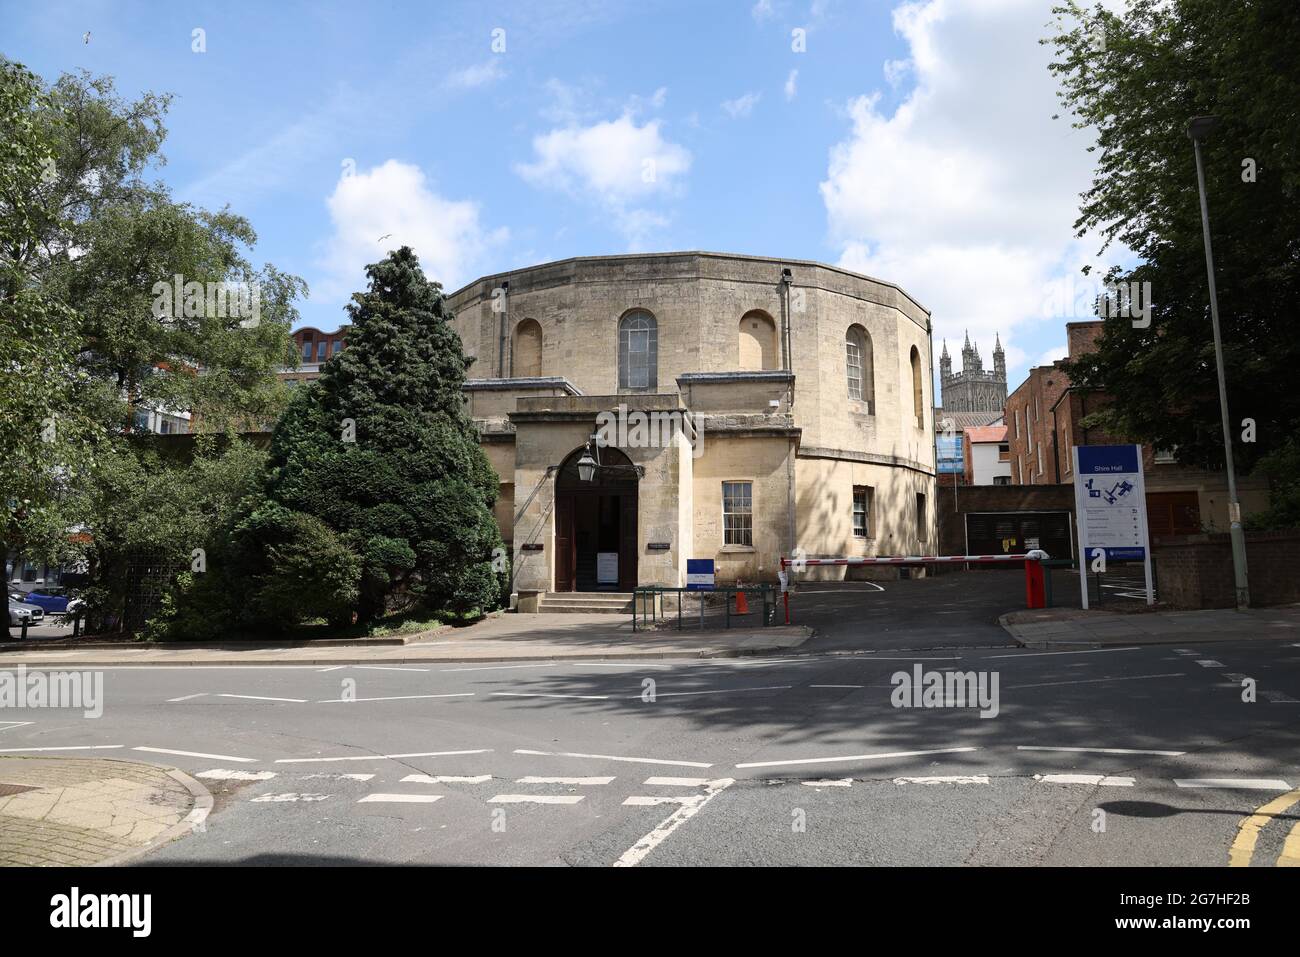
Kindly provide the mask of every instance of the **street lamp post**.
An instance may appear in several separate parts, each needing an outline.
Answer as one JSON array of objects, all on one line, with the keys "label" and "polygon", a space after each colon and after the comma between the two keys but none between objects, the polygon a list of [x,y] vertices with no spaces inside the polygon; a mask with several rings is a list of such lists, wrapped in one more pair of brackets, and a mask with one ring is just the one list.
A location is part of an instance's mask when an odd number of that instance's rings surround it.
[{"label": "street lamp post", "polygon": [[1233,560],[1236,603],[1238,609],[1249,608],[1249,595],[1246,554],[1240,507],[1236,485],[1220,326],[1201,143],[1220,122],[1217,116],[1200,116],[1188,120],[1187,134],[1194,144],[1194,148],[1206,261],[1217,374],[1229,499],[1230,536]]}]

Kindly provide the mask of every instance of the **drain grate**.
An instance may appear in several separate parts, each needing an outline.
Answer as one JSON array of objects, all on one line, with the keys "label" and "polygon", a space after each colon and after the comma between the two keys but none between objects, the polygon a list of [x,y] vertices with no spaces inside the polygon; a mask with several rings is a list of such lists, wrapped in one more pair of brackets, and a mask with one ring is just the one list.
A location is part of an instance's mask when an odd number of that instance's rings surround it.
[{"label": "drain grate", "polygon": [[17,784],[12,784],[0,782],[0,797],[10,796],[39,789],[37,787]]}]

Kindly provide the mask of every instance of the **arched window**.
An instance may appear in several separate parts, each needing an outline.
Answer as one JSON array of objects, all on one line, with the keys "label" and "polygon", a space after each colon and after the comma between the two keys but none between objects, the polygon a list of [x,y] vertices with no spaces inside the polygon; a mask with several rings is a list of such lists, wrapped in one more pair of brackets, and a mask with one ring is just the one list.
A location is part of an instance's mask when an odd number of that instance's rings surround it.
[{"label": "arched window", "polygon": [[874,367],[872,343],[869,335],[861,325],[854,324],[850,326],[846,334],[845,344],[846,354],[846,374],[849,399],[863,402],[867,407],[867,414],[874,414]]},{"label": "arched window", "polygon": [[518,377],[536,377],[542,375],[542,356],[543,334],[540,324],[534,319],[526,318],[516,325],[512,355],[512,375]]},{"label": "arched window", "polygon": [[625,315],[619,325],[619,389],[625,390],[654,391],[657,387],[657,322],[650,313],[643,310],[635,310]]},{"label": "arched window", "polygon": [[739,322],[738,355],[738,368],[742,370],[773,370],[777,369],[776,344],[776,330],[774,321],[763,312],[755,310],[744,315]]},{"label": "arched window", "polygon": [[925,424],[921,364],[918,348],[912,346],[910,352],[912,379],[913,404],[917,427],[923,429]]}]

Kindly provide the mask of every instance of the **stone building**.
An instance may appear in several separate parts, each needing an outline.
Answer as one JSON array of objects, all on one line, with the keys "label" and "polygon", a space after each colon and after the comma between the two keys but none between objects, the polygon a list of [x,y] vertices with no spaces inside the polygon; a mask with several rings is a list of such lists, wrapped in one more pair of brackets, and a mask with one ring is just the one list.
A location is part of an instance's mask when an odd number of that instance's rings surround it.
[{"label": "stone building", "polygon": [[991,372],[984,371],[977,345],[973,347],[967,333],[962,353],[962,370],[956,373],[952,372],[952,362],[944,342],[940,358],[940,382],[942,407],[947,412],[983,413],[988,412],[998,413],[1003,409],[1007,396],[1007,378],[1004,352],[1000,343],[1000,338],[996,338],[993,354],[994,368]]},{"label": "stone building", "polygon": [[[801,548],[808,557],[915,553],[933,542],[934,449],[932,372],[928,312],[896,285],[812,262],[698,252],[572,258],[478,279],[448,297],[454,325],[474,363],[465,387],[467,405],[502,484],[497,518],[514,557],[514,589],[521,610],[536,610],[546,593],[604,590],[626,592],[638,585],[684,586],[687,559],[713,559],[718,582],[775,580],[780,557]],[[843,567],[814,571],[842,578]]]},{"label": "stone building", "polygon": [[301,361],[295,368],[282,368],[277,375],[290,387],[319,378],[321,370],[326,361],[344,348],[347,328],[345,324],[337,330],[325,331],[310,326],[299,328],[292,333],[292,338]]}]

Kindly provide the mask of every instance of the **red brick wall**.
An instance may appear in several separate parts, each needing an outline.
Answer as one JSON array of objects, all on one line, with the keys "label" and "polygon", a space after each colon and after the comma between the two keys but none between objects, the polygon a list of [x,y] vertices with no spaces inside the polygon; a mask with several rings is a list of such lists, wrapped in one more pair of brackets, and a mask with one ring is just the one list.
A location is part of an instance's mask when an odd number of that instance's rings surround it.
[{"label": "red brick wall", "polygon": [[[1057,471],[1054,467],[1052,407],[1070,387],[1069,379],[1062,370],[1053,365],[1032,368],[1026,380],[1007,399],[1005,414],[1011,458],[1011,484],[1016,485],[1034,485],[1053,484],[1058,481]],[[1038,468],[1040,444],[1042,448],[1042,473]],[[1061,481],[1065,478],[1062,468]]]},{"label": "red brick wall", "polygon": [[[1229,608],[1235,606],[1235,591],[1230,539],[1227,534],[1203,534],[1164,538],[1152,550],[1158,577],[1158,596],[1161,602],[1177,608]],[[1289,604],[1300,600],[1300,530],[1290,531],[1250,533],[1246,536],[1248,577],[1252,607]]]}]

